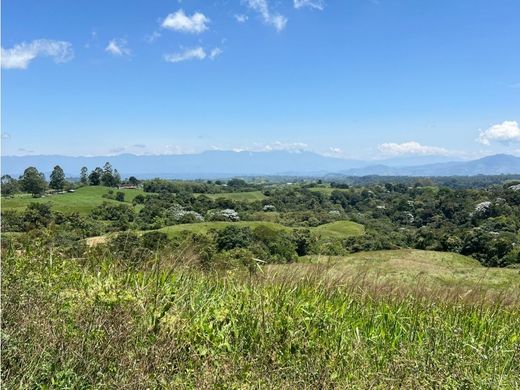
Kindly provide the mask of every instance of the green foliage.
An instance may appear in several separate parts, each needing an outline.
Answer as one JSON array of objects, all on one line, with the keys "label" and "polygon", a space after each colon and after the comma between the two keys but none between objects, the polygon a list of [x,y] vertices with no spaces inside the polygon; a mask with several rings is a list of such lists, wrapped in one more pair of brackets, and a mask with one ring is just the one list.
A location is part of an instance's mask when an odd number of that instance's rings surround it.
[{"label": "green foliage", "polygon": [[[505,302],[475,294],[475,284],[464,290],[445,287],[424,292],[417,288],[408,290],[401,286],[321,282],[319,278],[298,276],[293,270],[298,264],[282,265],[287,272],[278,277],[265,270],[257,276],[235,272],[222,276],[190,270],[185,267],[150,269],[91,255],[84,261],[42,256],[35,250],[32,255],[20,255],[12,251],[2,255],[2,386],[8,388],[131,388],[137,386],[143,388],[415,388],[517,388],[520,371],[517,361],[520,323],[518,301]],[[245,249],[236,249],[226,253],[230,260],[238,262],[251,256]],[[138,237],[126,236],[114,246],[117,254]],[[188,261],[180,256],[178,264]]]},{"label": "green foliage", "polygon": [[53,168],[53,170],[50,176],[49,187],[55,190],[62,190],[65,186],[65,175],[63,169],[58,165]]},{"label": "green foliage", "polygon": [[46,191],[47,185],[43,173],[41,173],[34,167],[28,167],[20,178],[19,182],[21,190],[31,194],[35,197],[40,196]]},{"label": "green foliage", "polygon": [[247,248],[252,244],[253,240],[253,233],[250,227],[242,227],[230,225],[216,232],[216,245],[219,250],[228,250],[236,248]]},{"label": "green foliage", "polygon": [[5,197],[9,196],[13,196],[15,194],[20,190],[18,181],[10,176],[11,175],[3,175],[1,178],[1,195]]}]

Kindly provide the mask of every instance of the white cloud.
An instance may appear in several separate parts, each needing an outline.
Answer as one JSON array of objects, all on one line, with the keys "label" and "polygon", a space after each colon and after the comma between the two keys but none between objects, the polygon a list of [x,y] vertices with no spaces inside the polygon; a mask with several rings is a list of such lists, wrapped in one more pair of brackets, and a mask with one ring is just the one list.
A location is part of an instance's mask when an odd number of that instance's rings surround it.
[{"label": "white cloud", "polygon": [[10,49],[1,48],[1,67],[8,69],[26,69],[32,60],[39,56],[45,56],[52,57],[55,63],[63,63],[73,59],[73,52],[71,43],[63,41],[58,41],[43,39],[38,39],[31,42],[18,44]]},{"label": "white cloud", "polygon": [[157,31],[155,31],[150,34],[145,36],[144,40],[148,43],[152,43],[156,41],[157,39],[161,37],[161,33]]},{"label": "white cloud", "polygon": [[[308,144],[301,142],[288,142],[274,141],[276,142],[266,144],[260,143],[253,143],[252,145],[246,146],[235,147],[231,149],[231,151],[238,152],[259,152],[282,151],[287,151],[295,153],[298,153],[308,148]],[[225,151],[230,149],[222,148],[214,145],[210,147],[213,150],[218,150]]]},{"label": "white cloud", "polygon": [[186,15],[182,9],[181,9],[176,12],[169,14],[163,21],[161,25],[163,28],[178,31],[190,33],[199,34],[209,29],[207,25],[208,25],[210,21],[204,14],[197,12],[190,16]]},{"label": "white cloud", "polygon": [[239,23],[244,23],[248,20],[248,16],[247,15],[239,14],[235,14],[234,17]]},{"label": "white cloud", "polygon": [[108,44],[105,49],[105,51],[115,56],[121,56],[130,55],[131,53],[130,49],[127,47],[127,43],[125,39],[120,39],[117,38],[110,40]]},{"label": "white cloud", "polygon": [[202,47],[197,47],[195,48],[187,49],[182,52],[166,54],[164,57],[165,61],[169,62],[174,63],[195,59],[201,60],[206,59],[207,55],[205,51]]},{"label": "white cloud", "polygon": [[1,139],[5,140],[9,140],[11,137],[11,135],[9,133],[3,132],[1,134]]},{"label": "white cloud", "polygon": [[378,150],[384,154],[390,156],[418,155],[439,155],[444,156],[452,154],[449,150],[440,147],[428,146],[422,145],[414,141],[402,143],[401,144],[395,143],[385,143],[378,146]]},{"label": "white cloud", "polygon": [[216,59],[219,56],[224,52],[219,48],[217,47],[215,48],[214,48],[210,51],[209,58],[212,60]]},{"label": "white cloud", "polygon": [[515,142],[520,142],[520,130],[519,125],[517,121],[505,121],[500,124],[496,124],[490,127],[484,131],[480,131],[479,137],[477,139],[478,142],[485,145],[489,145],[491,141],[496,141],[504,143]]},{"label": "white cloud", "polygon": [[287,23],[287,18],[282,15],[278,14],[272,14],[269,9],[269,6],[267,0],[246,0],[247,6],[260,14],[264,23],[273,26],[278,32],[283,30]]},{"label": "white cloud", "polygon": [[325,1],[323,0],[294,0],[294,6],[297,10],[298,9],[305,7],[314,8],[314,9],[323,10],[323,9],[325,5]]}]

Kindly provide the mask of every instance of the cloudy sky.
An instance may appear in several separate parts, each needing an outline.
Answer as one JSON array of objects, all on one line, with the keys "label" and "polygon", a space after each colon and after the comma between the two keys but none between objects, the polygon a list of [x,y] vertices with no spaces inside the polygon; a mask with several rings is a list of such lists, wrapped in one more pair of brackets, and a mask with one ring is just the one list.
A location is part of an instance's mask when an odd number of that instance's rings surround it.
[{"label": "cloudy sky", "polygon": [[257,150],[302,149],[345,158],[385,158],[397,156],[446,156],[456,158],[470,158],[496,153],[520,154],[520,2],[516,0],[216,0],[212,1],[168,0],[104,0],[4,0],[2,6],[2,150],[5,155],[42,154],[88,155],[128,153],[191,153],[206,150]]}]

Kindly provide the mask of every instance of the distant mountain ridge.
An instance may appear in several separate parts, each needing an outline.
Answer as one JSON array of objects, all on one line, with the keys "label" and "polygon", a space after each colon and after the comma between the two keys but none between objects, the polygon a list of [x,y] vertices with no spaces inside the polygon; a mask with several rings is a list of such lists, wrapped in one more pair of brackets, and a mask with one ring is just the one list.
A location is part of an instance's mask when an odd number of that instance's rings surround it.
[{"label": "distant mountain ridge", "polygon": [[[446,161],[442,159],[438,162],[412,165],[410,159],[395,159],[373,162],[375,161],[349,160],[325,156],[306,151],[237,152],[227,151],[208,151],[198,154],[174,155],[142,155],[124,154],[113,156],[78,157],[53,155],[1,156],[2,174],[20,175],[27,166],[35,166],[44,173],[49,173],[55,165],[61,165],[68,177],[77,177],[82,166],[87,166],[90,170],[108,161],[124,176],[135,175],[143,178],[152,177],[177,178],[209,178],[239,176],[264,176],[273,175],[318,176],[328,174],[351,176],[380,175],[413,176],[431,176],[516,174],[520,174],[520,158],[510,155],[500,154],[469,161]],[[437,161],[432,158],[427,160],[419,158],[414,161]]]}]

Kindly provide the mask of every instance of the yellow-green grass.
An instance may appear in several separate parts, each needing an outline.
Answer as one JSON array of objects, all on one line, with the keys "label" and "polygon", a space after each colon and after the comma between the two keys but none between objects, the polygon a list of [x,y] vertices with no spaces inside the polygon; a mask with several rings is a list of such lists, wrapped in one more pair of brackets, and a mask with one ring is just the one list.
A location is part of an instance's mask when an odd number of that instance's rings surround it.
[{"label": "yellow-green grass", "polygon": [[275,265],[269,266],[269,271],[277,273],[286,273],[303,275],[314,274],[326,278],[343,280],[362,279],[372,282],[380,282],[408,286],[435,288],[455,288],[470,293],[481,289],[490,290],[508,291],[520,299],[520,270],[516,269],[496,268],[489,268],[482,266],[476,259],[454,253],[405,249],[392,250],[361,252],[345,256],[307,256],[298,263],[289,265]]},{"label": "yellow-green grass", "polygon": [[340,239],[345,238],[351,236],[358,236],[364,234],[365,230],[363,225],[350,221],[337,221],[335,222],[329,223],[318,226],[312,229],[313,233],[317,235],[323,239]]},{"label": "yellow-green grass", "polygon": [[220,198],[224,198],[229,199],[235,201],[243,201],[247,202],[262,201],[267,197],[260,191],[253,191],[251,192],[230,192],[226,193],[208,194],[203,194],[214,200]]},{"label": "yellow-green grass", "polygon": [[[103,197],[111,188],[100,186],[86,186],[78,189],[73,193],[48,195],[40,198],[34,198],[28,194],[18,195],[12,198],[2,198],[1,210],[10,210],[23,211],[29,204],[34,202],[39,203],[49,203],[54,211],[58,211],[68,213],[77,212],[81,214],[88,214],[90,211],[104,202],[119,204],[120,202]],[[125,202],[130,204],[137,194],[145,194],[141,189],[128,189],[126,190],[121,190],[125,195]],[[115,193],[119,190],[112,188],[112,189]]]},{"label": "yellow-green grass", "polygon": [[[266,221],[251,221],[229,222],[222,222],[209,222],[186,224],[182,224],[164,227],[160,231],[165,232],[170,237],[174,237],[185,231],[204,234],[213,229],[222,229],[229,225],[244,227],[249,227],[254,228],[258,226],[265,226],[275,230],[290,232],[292,228],[284,226],[278,223]],[[320,226],[311,229],[312,232],[322,239],[339,238],[344,238],[355,235],[360,235],[364,233],[364,226],[350,221],[338,221]]]},{"label": "yellow-green grass", "polygon": [[169,237],[173,237],[177,236],[183,232],[189,232],[203,234],[208,233],[211,229],[219,230],[229,226],[249,227],[253,229],[259,226],[265,226],[275,230],[286,231],[290,231],[290,229],[280,224],[276,223],[260,221],[250,221],[228,222],[222,222],[209,222],[186,224],[182,224],[170,226],[159,229],[159,231],[166,233]]}]

